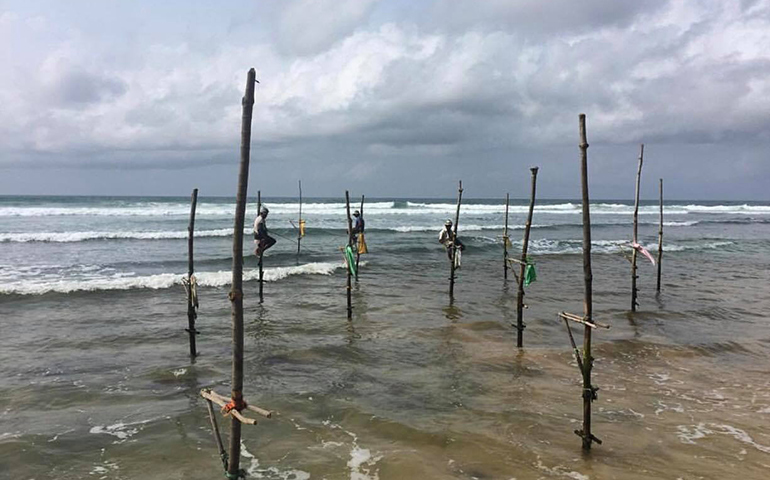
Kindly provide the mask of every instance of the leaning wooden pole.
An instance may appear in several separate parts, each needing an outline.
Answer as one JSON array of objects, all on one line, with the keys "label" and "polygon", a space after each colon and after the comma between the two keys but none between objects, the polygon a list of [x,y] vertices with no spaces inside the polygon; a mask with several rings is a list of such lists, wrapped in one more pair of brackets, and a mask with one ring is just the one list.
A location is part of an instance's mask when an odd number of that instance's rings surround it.
[{"label": "leaning wooden pole", "polygon": [[524,285],[527,262],[527,257],[530,233],[536,194],[536,180],[539,167],[531,167],[531,194],[527,220],[525,225],[525,229],[520,262],[520,273],[518,279],[517,312],[517,348],[523,347],[523,331],[525,327],[523,323],[524,295]]},{"label": "leaning wooden pole", "polygon": [[663,253],[663,180],[664,179],[660,178],[659,183],[659,191],[660,199],[659,206],[660,210],[659,215],[659,231],[658,242],[657,265],[657,282],[656,291],[660,293],[661,287],[661,265]]},{"label": "leaning wooden pole", "polygon": [[[240,164],[234,225],[233,246],[232,285],[229,297],[231,304],[232,330],[232,383],[231,398],[237,409],[243,404],[243,377],[244,373],[243,364],[244,336],[242,279],[243,275],[243,236],[248,184],[252,117],[256,76],[254,68],[248,71],[245,93],[242,102],[242,123],[240,153]],[[236,478],[240,473],[241,422],[232,415],[229,451],[228,478]]]},{"label": "leaning wooden pole", "polygon": [[[352,320],[352,273],[351,271],[352,265],[347,264],[350,260],[346,253],[345,257],[346,259],[347,275],[346,293],[347,303],[347,316],[348,320]],[[351,247],[353,243],[352,222],[350,210],[350,204],[349,191],[346,190],[345,194],[346,202],[347,226],[347,233],[348,237],[346,246]]]},{"label": "leaning wooden pole", "polygon": [[[262,304],[263,302],[263,288],[264,284],[263,271],[263,259],[264,253],[260,249],[260,254],[258,258],[258,269],[259,281],[258,279],[259,287],[259,303]],[[261,189],[258,193],[257,209],[258,215],[260,215],[262,206],[261,201]]]},{"label": "leaning wooden pole", "polygon": [[299,180],[299,209],[298,224],[297,226],[298,230],[297,237],[297,259],[299,260],[301,250],[302,228],[302,193],[301,180]]},{"label": "leaning wooden pole", "polygon": [[[355,264],[356,268],[356,281],[358,278],[359,273],[360,249],[361,245],[359,242],[358,247],[359,247],[356,252],[356,260]],[[362,195],[359,213],[362,220],[363,222],[364,214],[364,209],[365,197],[366,196]]]},{"label": "leaning wooden pole", "polygon": [[450,285],[449,292],[450,298],[453,298],[454,290],[456,265],[457,245],[457,236],[459,220],[463,189],[462,185],[462,181],[459,181],[458,198],[455,220],[453,227],[451,252],[450,269]]},{"label": "leaning wooden pole", "polygon": [[503,241],[503,254],[504,276],[504,280],[508,280],[508,245],[509,241],[508,232],[509,210],[509,193],[507,193],[506,196],[504,228]]},{"label": "leaning wooden pole", "polygon": [[644,145],[640,144],[640,154],[638,160],[638,168],[636,177],[635,192],[635,199],[633,219],[633,241],[634,247],[632,252],[631,267],[632,292],[631,301],[631,311],[635,311],[638,304],[637,298],[638,296],[637,281],[638,277],[637,270],[637,261],[638,253],[636,247],[638,243],[638,217],[641,173],[643,162]]},{"label": "leaning wooden pole", "polygon": [[194,277],[194,260],[193,256],[195,215],[197,203],[198,189],[193,190],[191,197],[191,204],[190,217],[188,229],[188,266],[187,289],[187,304],[188,326],[187,330],[189,334],[190,355],[193,357],[197,356],[196,341],[196,336],[198,333],[195,327],[195,321],[197,317],[197,302],[196,283]]},{"label": "leaning wooden pole", "polygon": [[[584,321],[592,322],[592,279],[591,256],[591,230],[588,183],[588,170],[587,151],[588,147],[585,122],[585,114],[579,114],[579,121],[581,164],[582,208],[583,238],[584,301]],[[593,365],[593,358],[591,354],[591,340],[592,328],[586,325],[584,331],[583,356],[583,420],[582,431],[578,433],[582,438],[582,448],[589,451],[595,437],[591,433],[591,405],[595,395],[591,382],[591,373]]]}]

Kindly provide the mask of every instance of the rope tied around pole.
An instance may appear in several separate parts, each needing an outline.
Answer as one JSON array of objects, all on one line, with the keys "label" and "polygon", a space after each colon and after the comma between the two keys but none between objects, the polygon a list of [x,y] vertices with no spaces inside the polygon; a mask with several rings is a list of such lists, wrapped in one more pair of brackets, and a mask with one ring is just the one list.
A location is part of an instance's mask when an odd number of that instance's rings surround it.
[{"label": "rope tied around pole", "polygon": [[248,407],[247,402],[240,396],[236,398],[232,398],[230,402],[221,407],[221,411],[224,415],[228,415],[232,410],[236,410],[240,412]]},{"label": "rope tied around pole", "polygon": [[234,301],[243,299],[243,292],[240,290],[232,290],[228,293],[228,297],[231,302],[235,302]]}]

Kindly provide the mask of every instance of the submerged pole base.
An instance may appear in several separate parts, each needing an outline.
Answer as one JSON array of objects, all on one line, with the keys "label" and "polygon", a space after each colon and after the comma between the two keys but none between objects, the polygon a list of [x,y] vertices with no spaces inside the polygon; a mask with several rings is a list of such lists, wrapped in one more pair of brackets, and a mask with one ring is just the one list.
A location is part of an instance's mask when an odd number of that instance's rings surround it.
[{"label": "submerged pole base", "polygon": [[603,443],[600,439],[592,434],[589,434],[587,438],[583,431],[584,430],[574,430],[574,433],[579,436],[584,440],[584,445],[588,444],[587,445],[587,448],[590,448],[591,442],[595,442],[600,445]]}]

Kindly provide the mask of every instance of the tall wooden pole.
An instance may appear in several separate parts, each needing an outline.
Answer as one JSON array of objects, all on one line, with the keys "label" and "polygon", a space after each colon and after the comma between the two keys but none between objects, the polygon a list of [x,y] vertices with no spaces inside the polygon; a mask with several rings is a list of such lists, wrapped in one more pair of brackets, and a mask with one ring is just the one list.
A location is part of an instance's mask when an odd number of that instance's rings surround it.
[{"label": "tall wooden pole", "polygon": [[660,204],[659,227],[658,249],[657,260],[657,285],[656,289],[659,293],[661,289],[661,265],[663,253],[663,180],[664,179],[660,178],[659,183]]},{"label": "tall wooden pole", "polygon": [[[264,252],[260,251],[260,254],[258,258],[259,282],[259,303],[262,304],[263,302],[263,287],[264,283],[263,278],[263,258]],[[257,211],[259,216],[261,213],[261,189],[258,192],[258,205]]]},{"label": "tall wooden pole", "polygon": [[[362,195],[359,213],[362,220],[363,222],[364,214],[364,207],[365,197],[366,196]],[[356,256],[356,280],[358,279],[359,271],[359,265],[360,255],[357,249]],[[360,242],[358,245],[360,250]]]},{"label": "tall wooden pole", "polygon": [[193,357],[197,356],[196,339],[197,331],[195,327],[195,322],[197,315],[195,301],[193,297],[194,289],[192,279],[194,272],[193,248],[194,242],[194,227],[197,202],[198,189],[197,188],[192,191],[191,201],[190,219],[188,229],[188,255],[187,304],[188,326],[190,350],[190,355]]},{"label": "tall wooden pole", "polygon": [[[248,71],[245,93],[242,102],[242,121],[240,155],[240,164],[234,225],[233,246],[232,286],[229,296],[231,303],[233,356],[232,357],[232,386],[231,397],[236,406],[243,405],[243,356],[244,342],[242,272],[243,268],[243,235],[249,171],[251,131],[256,75],[253,68]],[[239,420],[232,415],[229,452],[228,476],[236,479],[240,472],[241,424]]]},{"label": "tall wooden pole", "polygon": [[[633,218],[633,243],[638,244],[638,216],[640,189],[640,180],[643,161],[644,145],[640,144],[640,154],[638,160],[638,168],[636,177],[635,192],[635,202]],[[637,284],[638,275],[637,272],[637,260],[638,252],[634,247],[632,253],[631,267],[632,287],[631,310],[635,312],[638,305],[637,298],[638,293]]]},{"label": "tall wooden pole", "polygon": [[[579,121],[581,164],[582,206],[583,238],[584,301],[584,320],[592,322],[592,279],[591,256],[591,232],[588,181],[588,170],[587,151],[588,147],[585,122],[585,114],[579,114]],[[592,329],[586,325],[584,332],[583,355],[583,423],[581,435],[583,449],[590,450],[594,438],[591,432],[591,405],[595,395],[591,382],[591,373],[593,365],[593,358],[591,354],[591,337]]]},{"label": "tall wooden pole", "polygon": [[302,228],[302,193],[301,180],[299,180],[299,210],[298,225],[297,250],[297,256],[299,261],[300,252],[301,250]]},{"label": "tall wooden pole", "polygon": [[527,220],[525,226],[525,230],[520,261],[520,274],[518,280],[517,311],[517,347],[523,347],[523,331],[525,327],[523,323],[524,294],[524,286],[527,258],[529,240],[536,194],[536,180],[539,167],[531,167],[531,195]]},{"label": "tall wooden pole", "polygon": [[509,193],[506,194],[505,215],[505,222],[503,240],[504,253],[503,257],[504,263],[504,279],[507,280],[508,276],[508,244],[509,240],[508,233],[509,209]]},{"label": "tall wooden pole", "polygon": [[462,181],[459,181],[458,198],[455,221],[453,227],[451,252],[450,269],[450,287],[449,292],[450,298],[453,298],[455,279],[455,261],[457,253],[457,236],[459,220],[463,189],[462,185]]},{"label": "tall wooden pole", "polygon": [[[347,264],[347,316],[348,320],[352,320],[352,280],[351,265]],[[347,246],[352,246],[352,240],[353,236],[352,229],[352,221],[350,211],[350,206],[349,191],[346,190],[345,194],[346,200],[347,225],[348,227],[347,231],[348,237]],[[346,253],[346,263],[349,261]]]}]

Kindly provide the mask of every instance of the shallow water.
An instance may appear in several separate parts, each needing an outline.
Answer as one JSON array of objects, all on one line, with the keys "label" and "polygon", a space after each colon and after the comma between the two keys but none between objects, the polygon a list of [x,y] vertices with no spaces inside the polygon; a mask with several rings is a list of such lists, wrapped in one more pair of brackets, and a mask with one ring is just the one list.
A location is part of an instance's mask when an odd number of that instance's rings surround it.
[{"label": "shallow water", "polygon": [[[345,321],[345,277],[335,245],[344,242],[338,206],[311,210],[299,268],[291,243],[283,238],[264,260],[273,280],[265,285],[265,305],[256,303],[257,282],[246,281],[246,398],[276,412],[274,418],[244,429],[244,466],[254,478],[506,479],[767,478],[770,471],[770,335],[767,327],[770,230],[762,205],[684,202],[665,221],[693,224],[666,227],[667,245],[682,247],[665,253],[663,293],[654,295],[655,268],[640,262],[640,310],[629,314],[629,263],[616,251],[630,233],[628,207],[597,207],[621,212],[593,215],[597,254],[593,256],[595,316],[613,328],[594,334],[595,384],[601,388],[594,409],[594,433],[605,442],[584,456],[574,431],[582,419],[580,378],[558,310],[581,312],[582,293],[579,216],[557,201],[556,208],[535,213],[533,244],[539,279],[527,289],[525,349],[515,349],[515,284],[502,281],[500,230],[469,230],[454,303],[448,302],[446,257],[436,242],[437,232],[412,227],[440,225],[448,207],[411,207],[419,213],[397,212],[399,203],[366,212],[370,251],[353,294],[354,322]],[[0,477],[48,479],[221,478],[221,466],[199,389],[210,386],[226,395],[230,376],[230,307],[227,298],[228,236],[197,239],[196,256],[200,272],[199,359],[190,363],[187,351],[185,293],[178,280],[187,267],[185,239],[119,238],[62,242],[1,235],[88,232],[184,232],[186,222],[183,200],[114,200],[140,206],[114,206],[96,198],[56,206],[50,199],[4,199],[0,208],[0,314],[3,338],[0,361]],[[225,229],[230,200],[213,200],[196,223],[203,230]],[[461,225],[502,225],[500,209],[488,201],[461,216]],[[272,208],[271,225],[281,236],[293,235],[285,226],[294,206]],[[655,244],[657,216],[649,212],[640,231],[644,244]],[[154,215],[106,215],[117,207],[147,213],[149,201],[159,204]],[[91,208],[74,216],[50,209]],[[523,224],[523,209],[511,216],[511,224]]]}]

